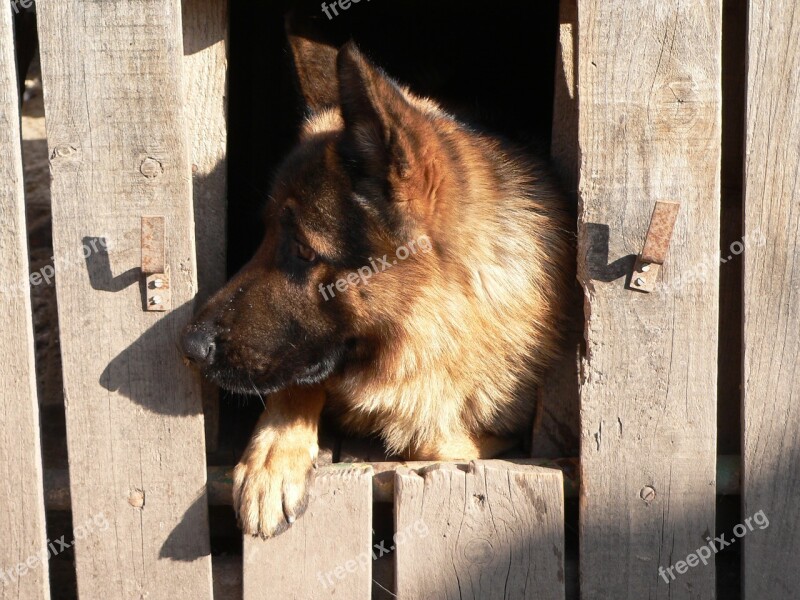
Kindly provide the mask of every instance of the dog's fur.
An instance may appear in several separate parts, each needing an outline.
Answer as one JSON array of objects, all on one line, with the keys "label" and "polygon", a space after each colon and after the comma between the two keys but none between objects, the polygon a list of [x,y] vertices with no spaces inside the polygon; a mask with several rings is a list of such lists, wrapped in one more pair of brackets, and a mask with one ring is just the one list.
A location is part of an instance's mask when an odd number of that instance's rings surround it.
[{"label": "dog's fur", "polygon": [[[301,87],[310,110],[297,145],[279,171],[270,197],[264,242],[251,262],[207,304],[184,335],[210,339],[196,360],[209,378],[230,390],[273,394],[234,477],[235,506],[245,533],[271,536],[281,532],[302,513],[317,451],[316,425],[324,407],[354,434],[379,434],[390,451],[418,459],[468,459],[494,455],[505,447],[504,439],[530,430],[536,386],[558,351],[561,323],[573,270],[572,226],[565,202],[543,167],[451,117],[430,100],[419,98],[387,77],[349,43],[339,51],[295,37],[293,47]],[[325,301],[318,287],[328,285],[425,235],[431,242],[431,252],[419,252]]]}]

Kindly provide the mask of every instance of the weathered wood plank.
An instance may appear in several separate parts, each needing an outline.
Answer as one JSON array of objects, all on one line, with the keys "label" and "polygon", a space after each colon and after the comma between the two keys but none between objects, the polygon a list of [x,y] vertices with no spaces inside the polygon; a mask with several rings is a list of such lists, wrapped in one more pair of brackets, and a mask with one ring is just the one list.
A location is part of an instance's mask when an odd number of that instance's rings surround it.
[{"label": "weathered wood plank", "polygon": [[396,557],[396,594],[400,600],[457,599],[487,600],[509,598],[564,599],[563,481],[560,471],[516,465],[502,461],[472,461],[467,471],[443,463],[418,473],[406,469],[398,470],[395,483]]},{"label": "weathered wood plank", "polygon": [[567,191],[572,194],[576,194],[579,165],[578,146],[578,96],[577,73],[578,27],[577,0],[561,0],[559,4],[559,37],[556,52],[556,63],[554,91],[554,108],[551,150],[552,160]]},{"label": "weathered wood plank", "polygon": [[744,196],[745,211],[744,336],[744,433],[743,460],[744,520],[758,514],[755,528],[744,540],[743,578],[745,600],[798,597],[800,591],[800,405],[798,401],[800,352],[800,11],[793,0],[755,0],[750,2],[749,17]]},{"label": "weathered wood plank", "polygon": [[[228,0],[182,0],[184,56],[183,71],[185,110],[190,136],[189,143],[193,188],[198,287],[197,305],[201,305],[226,281],[227,227],[227,85]],[[203,397],[207,451],[212,452],[217,449],[219,425],[219,396],[216,387],[203,382]]]},{"label": "weathered wood plank", "polygon": [[[573,300],[565,326],[564,355],[553,367],[538,392],[538,402],[531,443],[531,456],[555,458],[577,456],[579,451],[579,385],[580,342],[583,330],[580,287],[573,278]],[[577,44],[577,0],[561,0],[559,7],[559,40],[556,52],[556,65],[554,95],[554,109],[551,151],[552,161],[571,203],[577,202],[577,179],[579,167],[577,131],[578,125],[578,90],[576,78]]]},{"label": "weathered wood plank", "polygon": [[[52,176],[53,236],[58,273],[58,302],[65,390],[73,520],[77,525],[103,516],[113,526],[76,541],[77,587],[81,598],[212,597],[203,424],[199,381],[183,364],[175,340],[190,316],[197,287],[194,254],[194,232],[187,135],[183,113],[181,13],[179,0],[112,0],[101,3],[79,0],[42,0],[38,4],[42,67]],[[165,314],[142,311],[140,224],[142,215],[166,217],[166,255],[174,310]]]},{"label": "weathered wood plank", "polygon": [[[428,461],[410,461],[402,463],[390,462],[367,463],[373,468],[373,503],[394,503],[394,476],[397,468],[404,467],[415,470],[436,464]],[[509,460],[512,464],[531,465],[560,470],[564,478],[564,492],[566,498],[577,497],[580,484],[579,459],[575,458],[555,459],[539,459]],[[45,471],[45,503],[48,510],[70,511],[70,496],[67,472],[57,469]],[[208,466],[208,498],[210,506],[230,506],[232,502],[232,474],[233,466]],[[740,456],[720,456],[717,461],[716,490],[718,496],[739,496],[741,480]]]},{"label": "weathered wood plank", "polygon": [[[634,4],[621,0],[578,0],[578,82],[580,169],[579,276],[585,292],[586,349],[582,367],[581,410],[582,480],[580,542],[581,593],[583,598],[713,598],[715,577],[713,559],[666,582],[658,573],[696,550],[715,529],[716,391],[717,362],[720,129],[721,0],[704,0],[690,4],[679,0],[647,0]],[[679,201],[682,207],[656,293],[644,294],[626,288],[625,280],[644,241],[654,203],[659,200]]]},{"label": "weathered wood plank", "polygon": [[309,506],[305,514],[285,532],[274,538],[263,540],[249,536],[244,539],[244,600],[268,600],[274,598],[293,600],[311,600],[335,597],[351,600],[366,600],[370,599],[373,552],[371,537],[372,523],[372,469],[368,466],[345,465],[341,467],[334,465],[320,469],[317,473]]},{"label": "weathered wood plank", "polygon": [[3,539],[0,549],[0,599],[49,599],[48,571],[38,407],[35,376],[31,306],[29,291],[18,88],[14,53],[11,9],[6,5],[0,11],[0,320],[3,324],[0,346],[0,457],[0,527]]}]

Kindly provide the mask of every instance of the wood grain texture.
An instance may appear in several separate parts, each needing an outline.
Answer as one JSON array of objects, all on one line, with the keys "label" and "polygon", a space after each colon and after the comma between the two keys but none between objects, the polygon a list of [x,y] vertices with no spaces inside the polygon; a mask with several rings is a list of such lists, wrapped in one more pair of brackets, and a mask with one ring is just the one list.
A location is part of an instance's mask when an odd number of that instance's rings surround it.
[{"label": "wood grain texture", "polygon": [[[185,114],[189,130],[189,144],[193,189],[198,287],[196,305],[200,306],[226,282],[227,227],[227,136],[228,0],[182,0],[184,54],[183,65],[183,82],[186,107]],[[215,386],[203,382],[203,405],[205,420],[207,451],[212,452],[218,448],[219,418],[219,394]]]},{"label": "wood grain texture", "polygon": [[[582,366],[581,411],[582,478],[580,540],[581,595],[586,599],[627,598],[714,598],[714,564],[693,568],[667,584],[659,575],[659,567],[670,567],[702,545],[715,526],[716,395],[718,318],[721,0],[704,0],[690,4],[679,0],[645,0],[634,5],[623,0],[578,0],[578,81],[580,169],[579,276],[585,292],[586,348]],[[659,287],[647,295],[627,289],[625,280],[644,241],[654,203],[659,200],[680,201],[681,209]]]},{"label": "wood grain texture", "polygon": [[[196,283],[191,182],[182,83],[182,31],[179,0],[43,0],[37,3],[52,182],[53,237],[58,273],[58,302],[64,377],[73,520],[76,525],[106,519],[111,526],[78,540],[74,549],[80,598],[211,598],[211,577],[203,422],[199,382],[183,364],[176,342],[179,332],[191,316]],[[154,313],[142,311],[140,220],[142,215],[166,217],[166,260],[171,273],[172,312]]]},{"label": "wood grain texture", "polygon": [[290,600],[312,600],[328,598],[341,598],[349,600],[370,600],[373,551],[371,536],[372,524],[372,470],[369,466],[333,465],[318,469],[309,506],[305,514],[285,532],[274,538],[263,540],[249,536],[244,538],[244,600],[269,600],[275,598]]},{"label": "wood grain texture", "polygon": [[198,303],[203,302],[226,282],[227,225],[227,86],[228,0],[183,0],[183,36],[184,44],[183,73],[186,121],[189,127],[189,146],[193,185],[198,283]]},{"label": "wood grain texture", "polygon": [[750,3],[749,19],[744,198],[746,239],[744,285],[744,429],[743,459],[744,519],[762,511],[771,526],[749,532],[744,540],[744,600],[767,598],[794,598],[800,596],[800,403],[798,399],[800,352],[800,10],[792,0],[755,0]]},{"label": "wood grain texture", "polygon": [[[565,328],[564,355],[553,367],[538,392],[537,410],[532,435],[530,456],[553,458],[577,456],[579,452],[579,372],[581,339],[583,328],[580,286],[573,279],[573,298]],[[559,40],[556,52],[556,61],[551,158],[570,202],[574,205],[577,201],[576,191],[579,162],[577,142],[578,106],[576,73],[577,47],[577,0],[562,0],[559,5]]]},{"label": "wood grain texture", "polygon": [[577,77],[578,25],[577,0],[560,0],[559,5],[559,37],[556,52],[556,63],[554,89],[554,110],[551,149],[552,160],[567,191],[572,195],[576,194],[579,165],[577,138],[578,134],[578,92]]},{"label": "wood grain texture", "polygon": [[561,472],[537,467],[516,465],[502,461],[472,461],[467,471],[448,464],[440,464],[417,473],[407,469],[398,469],[395,482],[396,576],[397,597],[402,600],[455,599],[463,600],[524,599],[564,599],[563,482]]},{"label": "wood grain texture", "polygon": [[[0,528],[3,540],[0,546],[0,599],[49,599],[48,571],[38,407],[35,376],[32,320],[28,278],[27,238],[25,220],[19,105],[11,11],[6,4],[0,11],[0,320],[3,324],[0,346],[0,455]],[[44,551],[45,561],[32,558],[30,566],[24,563],[31,557],[41,557]]]}]

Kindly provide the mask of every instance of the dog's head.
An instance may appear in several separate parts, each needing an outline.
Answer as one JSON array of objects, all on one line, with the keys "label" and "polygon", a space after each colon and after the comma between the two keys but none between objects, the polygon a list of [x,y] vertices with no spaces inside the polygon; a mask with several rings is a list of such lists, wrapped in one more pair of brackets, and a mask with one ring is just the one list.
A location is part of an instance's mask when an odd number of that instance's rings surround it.
[{"label": "dog's head", "polygon": [[233,391],[268,393],[290,385],[316,383],[331,375],[344,360],[350,360],[393,334],[393,324],[406,308],[404,299],[438,270],[435,232],[445,209],[436,206],[438,197],[451,192],[458,178],[444,168],[448,161],[448,149],[433,125],[448,127],[448,118],[432,103],[415,97],[378,70],[351,43],[338,50],[300,38],[291,39],[301,89],[310,111],[298,143],[277,172],[265,213],[265,235],[259,250],[247,265],[209,301],[183,333],[183,353],[214,382]]}]

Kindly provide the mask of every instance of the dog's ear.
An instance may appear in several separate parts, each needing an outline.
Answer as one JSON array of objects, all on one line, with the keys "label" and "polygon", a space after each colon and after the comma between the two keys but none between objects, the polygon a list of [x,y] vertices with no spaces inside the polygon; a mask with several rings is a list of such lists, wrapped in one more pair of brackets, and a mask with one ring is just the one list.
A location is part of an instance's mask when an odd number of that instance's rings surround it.
[{"label": "dog's ear", "polygon": [[338,53],[337,66],[340,105],[345,127],[345,136],[367,175],[394,180],[405,179],[412,170],[414,161],[424,153],[420,143],[424,140],[425,116],[409,100],[397,84],[366,59],[352,42],[347,42]]},{"label": "dog's ear", "polygon": [[320,37],[307,22],[299,18],[293,13],[289,13],[285,20],[285,27],[294,64],[298,87],[309,109],[315,112],[325,108],[337,106],[339,101],[339,93],[336,81],[336,62],[338,50],[335,46],[322,42]]}]

